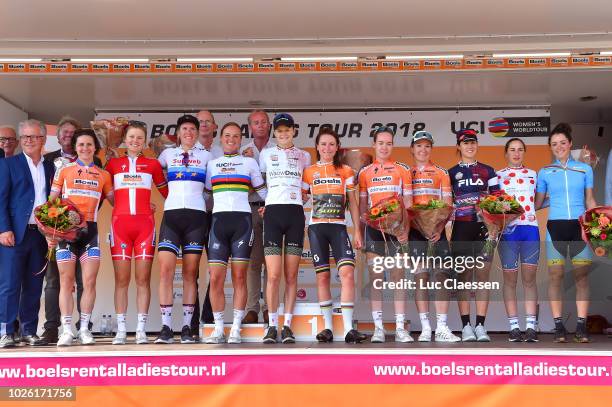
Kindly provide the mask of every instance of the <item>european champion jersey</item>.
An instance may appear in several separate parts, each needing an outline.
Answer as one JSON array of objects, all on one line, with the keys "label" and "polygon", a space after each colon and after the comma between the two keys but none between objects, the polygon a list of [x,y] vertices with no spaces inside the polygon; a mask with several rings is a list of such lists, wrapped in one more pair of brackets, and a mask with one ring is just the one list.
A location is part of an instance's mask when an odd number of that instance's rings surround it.
[{"label": "european champion jersey", "polygon": [[168,196],[165,202],[164,210],[183,209],[190,209],[206,211],[203,193],[206,177],[206,173],[207,163],[211,160],[211,155],[208,151],[199,149],[195,147],[185,152],[180,146],[175,148],[169,148],[163,151],[158,158],[162,167],[167,169],[167,175],[169,191]]},{"label": "european champion jersey", "polygon": [[500,186],[506,194],[514,197],[521,205],[526,212],[507,226],[525,225],[538,226],[535,209],[535,192],[537,175],[535,171],[521,166],[522,167],[510,167],[497,171],[498,179]]},{"label": "european champion jersey", "polygon": [[311,163],[311,157],[309,153],[294,146],[286,149],[276,146],[271,148],[265,149],[260,153],[259,160],[260,171],[265,175],[265,180],[267,188],[266,205],[279,204],[291,204],[302,205],[302,198],[301,193],[303,172]]},{"label": "european champion jersey", "polygon": [[250,205],[248,199],[250,188],[254,189],[264,200],[266,196],[266,186],[257,163],[253,158],[241,156],[237,154],[230,155],[226,154],[216,159],[212,160],[208,163],[206,177],[206,188],[207,192],[212,192],[214,202],[213,213],[224,212],[251,212]]},{"label": "european champion jersey", "polygon": [[142,156],[134,157],[127,156],[111,159],[107,164],[106,169],[113,178],[114,195],[115,197],[113,211],[113,215],[133,215],[152,214],[150,203],[151,190],[153,183],[165,198],[168,194],[167,182],[164,176],[160,163],[155,159]]},{"label": "european champion jersey", "polygon": [[576,219],[585,212],[585,188],[593,188],[593,172],[591,167],[585,163],[579,162],[570,158],[564,167],[558,159],[554,163],[540,169],[538,174],[536,191],[539,193],[548,193],[550,201],[549,220],[571,220]]},{"label": "european champion jersey", "polygon": [[469,164],[465,163],[460,163],[452,167],[449,171],[453,194],[453,198],[456,209],[455,214],[455,221],[479,221],[476,210],[476,204],[482,196],[500,190],[497,175],[492,167],[478,162]]}]

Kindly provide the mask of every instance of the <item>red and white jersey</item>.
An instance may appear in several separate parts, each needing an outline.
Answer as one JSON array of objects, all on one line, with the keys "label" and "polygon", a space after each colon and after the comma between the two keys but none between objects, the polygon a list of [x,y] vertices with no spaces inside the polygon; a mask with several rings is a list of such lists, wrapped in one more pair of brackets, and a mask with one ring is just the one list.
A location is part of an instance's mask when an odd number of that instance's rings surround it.
[{"label": "red and white jersey", "polygon": [[512,222],[509,226],[524,225],[538,226],[535,210],[535,200],[537,175],[536,171],[522,167],[511,167],[505,168],[496,172],[498,177],[500,187],[507,194],[514,197],[521,205],[525,209],[525,213],[519,218]]},{"label": "red and white jersey", "polygon": [[154,184],[165,198],[168,194],[167,182],[160,164],[158,160],[141,156],[134,158],[127,156],[111,159],[106,168],[113,180],[115,201],[113,211],[113,215],[147,215],[152,213],[150,202],[151,189]]}]

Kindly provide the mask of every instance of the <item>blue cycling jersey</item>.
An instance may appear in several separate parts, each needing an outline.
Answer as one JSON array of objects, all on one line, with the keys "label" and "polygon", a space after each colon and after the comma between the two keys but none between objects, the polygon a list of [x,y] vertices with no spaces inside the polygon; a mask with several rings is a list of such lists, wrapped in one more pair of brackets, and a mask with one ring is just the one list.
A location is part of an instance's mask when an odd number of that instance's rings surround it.
[{"label": "blue cycling jersey", "polygon": [[549,220],[571,220],[576,219],[585,212],[585,188],[593,188],[593,173],[592,168],[588,165],[570,158],[564,167],[559,160],[543,168],[538,172],[536,192],[541,193],[548,193],[550,202]]}]

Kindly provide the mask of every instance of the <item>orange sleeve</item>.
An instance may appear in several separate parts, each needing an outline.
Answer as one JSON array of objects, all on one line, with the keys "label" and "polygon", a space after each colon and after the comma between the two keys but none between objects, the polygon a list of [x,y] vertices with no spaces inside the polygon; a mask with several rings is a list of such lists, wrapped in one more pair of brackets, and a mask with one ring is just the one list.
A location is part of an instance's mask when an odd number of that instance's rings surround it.
[{"label": "orange sleeve", "polygon": [[112,180],[109,172],[103,170],[102,174],[104,179],[103,190],[102,188],[103,195],[107,197],[113,195],[113,189]]},{"label": "orange sleeve", "polygon": [[61,193],[62,191],[64,180],[64,175],[67,168],[64,167],[59,170],[56,171],[53,180],[51,188],[52,192],[54,192]]},{"label": "orange sleeve", "polygon": [[412,195],[412,175],[410,170],[402,166],[400,166],[401,170],[402,170],[401,174],[403,187],[403,194],[404,196],[408,195]]},{"label": "orange sleeve", "polygon": [[452,188],[449,174],[447,173],[442,172],[441,175],[441,184],[440,182],[441,187],[442,197],[451,197],[452,195]]},{"label": "orange sleeve", "polygon": [[353,191],[356,189],[355,186],[355,174],[353,169],[349,166],[344,165],[343,168],[344,173],[343,175],[346,181],[346,189],[349,191]]},{"label": "orange sleeve", "polygon": [[358,176],[358,183],[359,187],[360,195],[364,197],[367,196],[367,186],[366,177],[365,173],[368,171],[364,169],[366,168],[362,168],[359,173]]},{"label": "orange sleeve", "polygon": [[304,171],[302,179],[302,190],[307,194],[310,190],[310,186],[312,181],[311,176],[311,167],[307,167]]}]

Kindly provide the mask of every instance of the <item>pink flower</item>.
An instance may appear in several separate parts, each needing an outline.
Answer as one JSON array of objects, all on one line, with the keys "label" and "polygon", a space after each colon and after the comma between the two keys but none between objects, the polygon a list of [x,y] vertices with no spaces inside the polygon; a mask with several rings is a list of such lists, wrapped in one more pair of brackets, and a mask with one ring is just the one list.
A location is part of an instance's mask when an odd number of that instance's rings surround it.
[{"label": "pink flower", "polygon": [[604,233],[603,232],[600,236],[600,237],[602,240],[606,240],[607,239],[607,235]]},{"label": "pink flower", "polygon": [[599,225],[603,227],[608,226],[610,223],[610,219],[606,216],[600,216],[598,220]]}]

